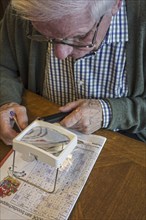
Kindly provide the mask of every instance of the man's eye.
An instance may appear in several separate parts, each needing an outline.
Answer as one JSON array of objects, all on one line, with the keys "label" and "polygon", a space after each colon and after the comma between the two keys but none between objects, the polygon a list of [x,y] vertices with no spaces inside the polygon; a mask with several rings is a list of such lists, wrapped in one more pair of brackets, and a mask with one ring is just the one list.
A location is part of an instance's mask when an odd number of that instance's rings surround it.
[{"label": "man's eye", "polygon": [[80,41],[82,40],[87,36],[85,35],[80,36],[82,35],[74,37],[75,42],[76,41]]},{"label": "man's eye", "polygon": [[78,39],[84,39],[85,38],[87,34],[79,36],[78,35]]}]

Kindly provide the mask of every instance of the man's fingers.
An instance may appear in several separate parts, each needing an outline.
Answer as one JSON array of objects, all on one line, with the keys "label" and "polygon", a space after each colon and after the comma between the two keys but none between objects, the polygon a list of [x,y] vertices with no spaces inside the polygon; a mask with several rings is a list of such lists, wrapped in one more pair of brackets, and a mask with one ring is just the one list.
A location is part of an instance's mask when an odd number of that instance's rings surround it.
[{"label": "man's fingers", "polygon": [[72,127],[76,124],[78,123],[78,120],[79,122],[82,116],[82,111],[81,113],[80,109],[77,109],[72,112],[67,116],[60,122],[61,125],[67,127],[68,128]]},{"label": "man's fingers", "polygon": [[[15,138],[18,133],[13,129],[14,122],[15,122],[13,117],[15,116],[15,117],[18,122],[20,128],[23,129],[27,126],[28,120],[26,110],[27,109],[23,106],[18,105],[20,104],[14,103],[8,103],[10,104],[6,104],[0,107],[0,138],[5,144],[10,145],[12,144],[12,140]],[[14,116],[9,113],[12,112],[14,113]]]},{"label": "man's fingers", "polygon": [[17,108],[14,110],[16,115],[16,118],[21,129],[22,129],[23,131],[24,127],[25,129],[28,124],[28,118],[27,114],[26,109],[24,106],[20,106],[19,109]]},{"label": "man's fingers", "polygon": [[6,126],[6,129],[3,129],[2,132],[0,128],[0,139],[7,145],[12,145],[12,141],[18,134],[16,131],[11,128]]},{"label": "man's fingers", "polygon": [[75,102],[70,103],[64,107],[67,109],[67,107],[72,108],[74,108],[76,105],[76,109],[61,121],[60,124],[65,127],[75,129],[82,132],[87,134],[92,133],[101,128],[102,126],[102,108],[100,103],[98,100],[94,100],[90,99],[92,100],[79,100]]}]

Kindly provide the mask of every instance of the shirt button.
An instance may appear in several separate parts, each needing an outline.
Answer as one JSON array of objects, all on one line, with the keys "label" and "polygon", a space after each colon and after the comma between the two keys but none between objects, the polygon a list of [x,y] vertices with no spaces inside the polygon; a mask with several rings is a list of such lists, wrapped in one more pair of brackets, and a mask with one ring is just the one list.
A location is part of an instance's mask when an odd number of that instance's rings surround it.
[{"label": "shirt button", "polygon": [[83,86],[84,85],[84,81],[82,79],[79,83],[80,86]]}]

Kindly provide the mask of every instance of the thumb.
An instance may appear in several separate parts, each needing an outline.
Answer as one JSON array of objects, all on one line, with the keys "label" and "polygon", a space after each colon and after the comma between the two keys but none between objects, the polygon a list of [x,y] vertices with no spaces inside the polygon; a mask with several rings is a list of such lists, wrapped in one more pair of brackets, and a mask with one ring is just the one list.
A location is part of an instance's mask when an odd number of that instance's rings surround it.
[{"label": "thumb", "polygon": [[28,125],[28,117],[26,111],[22,110],[21,112],[20,108],[18,112],[16,110],[16,118],[19,126],[22,130],[26,128]]}]

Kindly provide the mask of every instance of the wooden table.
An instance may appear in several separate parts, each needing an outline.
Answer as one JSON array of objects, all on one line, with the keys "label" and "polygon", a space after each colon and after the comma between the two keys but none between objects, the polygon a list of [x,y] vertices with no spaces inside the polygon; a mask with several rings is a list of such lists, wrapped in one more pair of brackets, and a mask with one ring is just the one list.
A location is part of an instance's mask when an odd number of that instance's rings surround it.
[{"label": "wooden table", "polygon": [[[146,144],[127,137],[117,133],[106,130],[101,130],[95,133],[104,136],[108,139],[95,165],[83,190],[70,216],[69,220],[146,220]],[[34,120],[38,116],[42,116],[58,112],[58,106],[48,102],[47,100],[34,94],[30,92],[25,93],[23,102],[25,106],[27,106],[30,121]],[[0,142],[1,160],[10,149],[10,147],[6,146]]]}]

